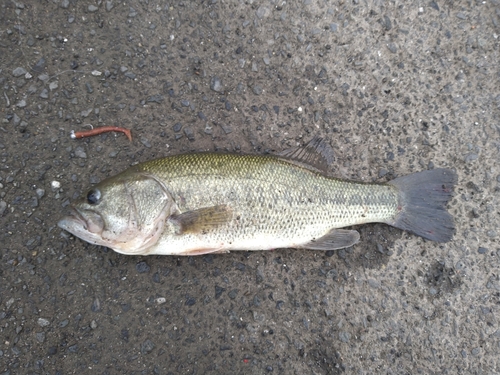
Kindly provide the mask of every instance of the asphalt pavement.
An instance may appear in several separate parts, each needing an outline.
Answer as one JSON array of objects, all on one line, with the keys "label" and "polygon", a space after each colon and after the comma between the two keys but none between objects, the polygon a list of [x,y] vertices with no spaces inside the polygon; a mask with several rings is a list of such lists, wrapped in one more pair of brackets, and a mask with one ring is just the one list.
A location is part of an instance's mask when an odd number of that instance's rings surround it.
[{"label": "asphalt pavement", "polygon": [[[0,375],[29,374],[500,374],[500,210],[500,1],[270,1],[56,0],[46,1],[0,1],[0,296]],[[452,241],[441,245],[380,223],[358,226],[362,240],[351,248],[329,252],[286,249],[188,257],[157,256],[145,257],[126,256],[79,240],[56,226],[71,202],[97,182],[142,161],[185,152],[208,151],[272,154],[305,142],[320,135],[332,146],[336,157],[330,173],[341,178],[382,183],[413,172],[440,167],[456,169],[459,180],[449,207],[457,228]],[[132,130],[132,142],[119,132],[82,139],[71,139],[71,133],[101,126],[121,126]]]}]

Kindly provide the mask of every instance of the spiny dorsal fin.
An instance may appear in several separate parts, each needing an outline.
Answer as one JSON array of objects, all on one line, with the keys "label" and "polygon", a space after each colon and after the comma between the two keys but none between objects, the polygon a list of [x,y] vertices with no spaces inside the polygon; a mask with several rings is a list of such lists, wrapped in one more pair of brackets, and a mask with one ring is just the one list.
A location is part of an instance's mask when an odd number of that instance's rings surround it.
[{"label": "spiny dorsal fin", "polygon": [[174,225],[177,234],[193,233],[202,234],[206,234],[208,231],[218,227],[228,222],[231,218],[232,214],[227,205],[218,205],[189,211],[179,214],[172,215],[168,220]]},{"label": "spiny dorsal fin", "polygon": [[285,150],[279,153],[278,156],[287,161],[293,162],[294,164],[325,173],[327,173],[331,164],[335,160],[333,151],[330,145],[322,138],[318,136],[316,136],[304,146],[293,147]]}]

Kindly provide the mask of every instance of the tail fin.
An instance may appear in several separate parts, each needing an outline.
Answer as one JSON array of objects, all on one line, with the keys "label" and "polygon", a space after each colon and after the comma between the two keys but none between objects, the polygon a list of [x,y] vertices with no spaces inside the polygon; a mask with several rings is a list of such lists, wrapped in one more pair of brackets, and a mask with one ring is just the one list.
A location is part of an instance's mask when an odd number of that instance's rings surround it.
[{"label": "tail fin", "polygon": [[420,236],[436,242],[447,242],[453,237],[455,230],[453,219],[451,215],[446,211],[446,205],[452,194],[453,188],[457,181],[457,175],[452,169],[435,169],[412,174],[395,179],[389,182],[397,188],[399,192],[399,203],[400,211],[396,217],[394,222],[389,224],[401,229],[412,232]]}]

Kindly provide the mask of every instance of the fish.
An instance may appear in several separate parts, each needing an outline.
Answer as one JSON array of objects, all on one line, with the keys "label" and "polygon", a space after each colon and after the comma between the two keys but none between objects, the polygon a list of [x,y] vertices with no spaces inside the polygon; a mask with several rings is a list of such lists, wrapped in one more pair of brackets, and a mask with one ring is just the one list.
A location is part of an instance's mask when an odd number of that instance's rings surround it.
[{"label": "fish", "polygon": [[305,145],[288,149],[278,154],[252,155],[207,152],[180,154],[140,163],[91,187],[85,194],[71,205],[70,212],[57,223],[60,228],[89,243],[108,247],[119,253],[129,255],[166,255],[187,256],[243,250],[251,251],[290,248],[325,251],[351,247],[360,241],[359,231],[348,227],[370,223],[384,223],[432,241],[443,243],[451,240],[455,232],[454,221],[446,206],[452,196],[457,177],[455,170],[443,168],[422,171],[394,179],[386,183],[367,183],[340,179],[330,175],[329,169],[335,157],[329,144],[321,137],[315,137]]}]

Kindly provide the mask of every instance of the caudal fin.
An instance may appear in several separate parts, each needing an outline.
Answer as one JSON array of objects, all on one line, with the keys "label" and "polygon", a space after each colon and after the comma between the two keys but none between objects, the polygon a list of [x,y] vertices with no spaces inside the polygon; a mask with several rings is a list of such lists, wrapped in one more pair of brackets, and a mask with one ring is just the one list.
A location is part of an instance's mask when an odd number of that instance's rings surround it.
[{"label": "caudal fin", "polygon": [[396,217],[394,222],[390,224],[398,228],[412,232],[420,236],[436,242],[447,242],[453,237],[455,230],[453,219],[446,209],[446,205],[452,195],[454,186],[457,181],[457,175],[452,169],[435,169],[412,174],[395,179],[389,182],[399,190],[399,202],[400,212]]}]

